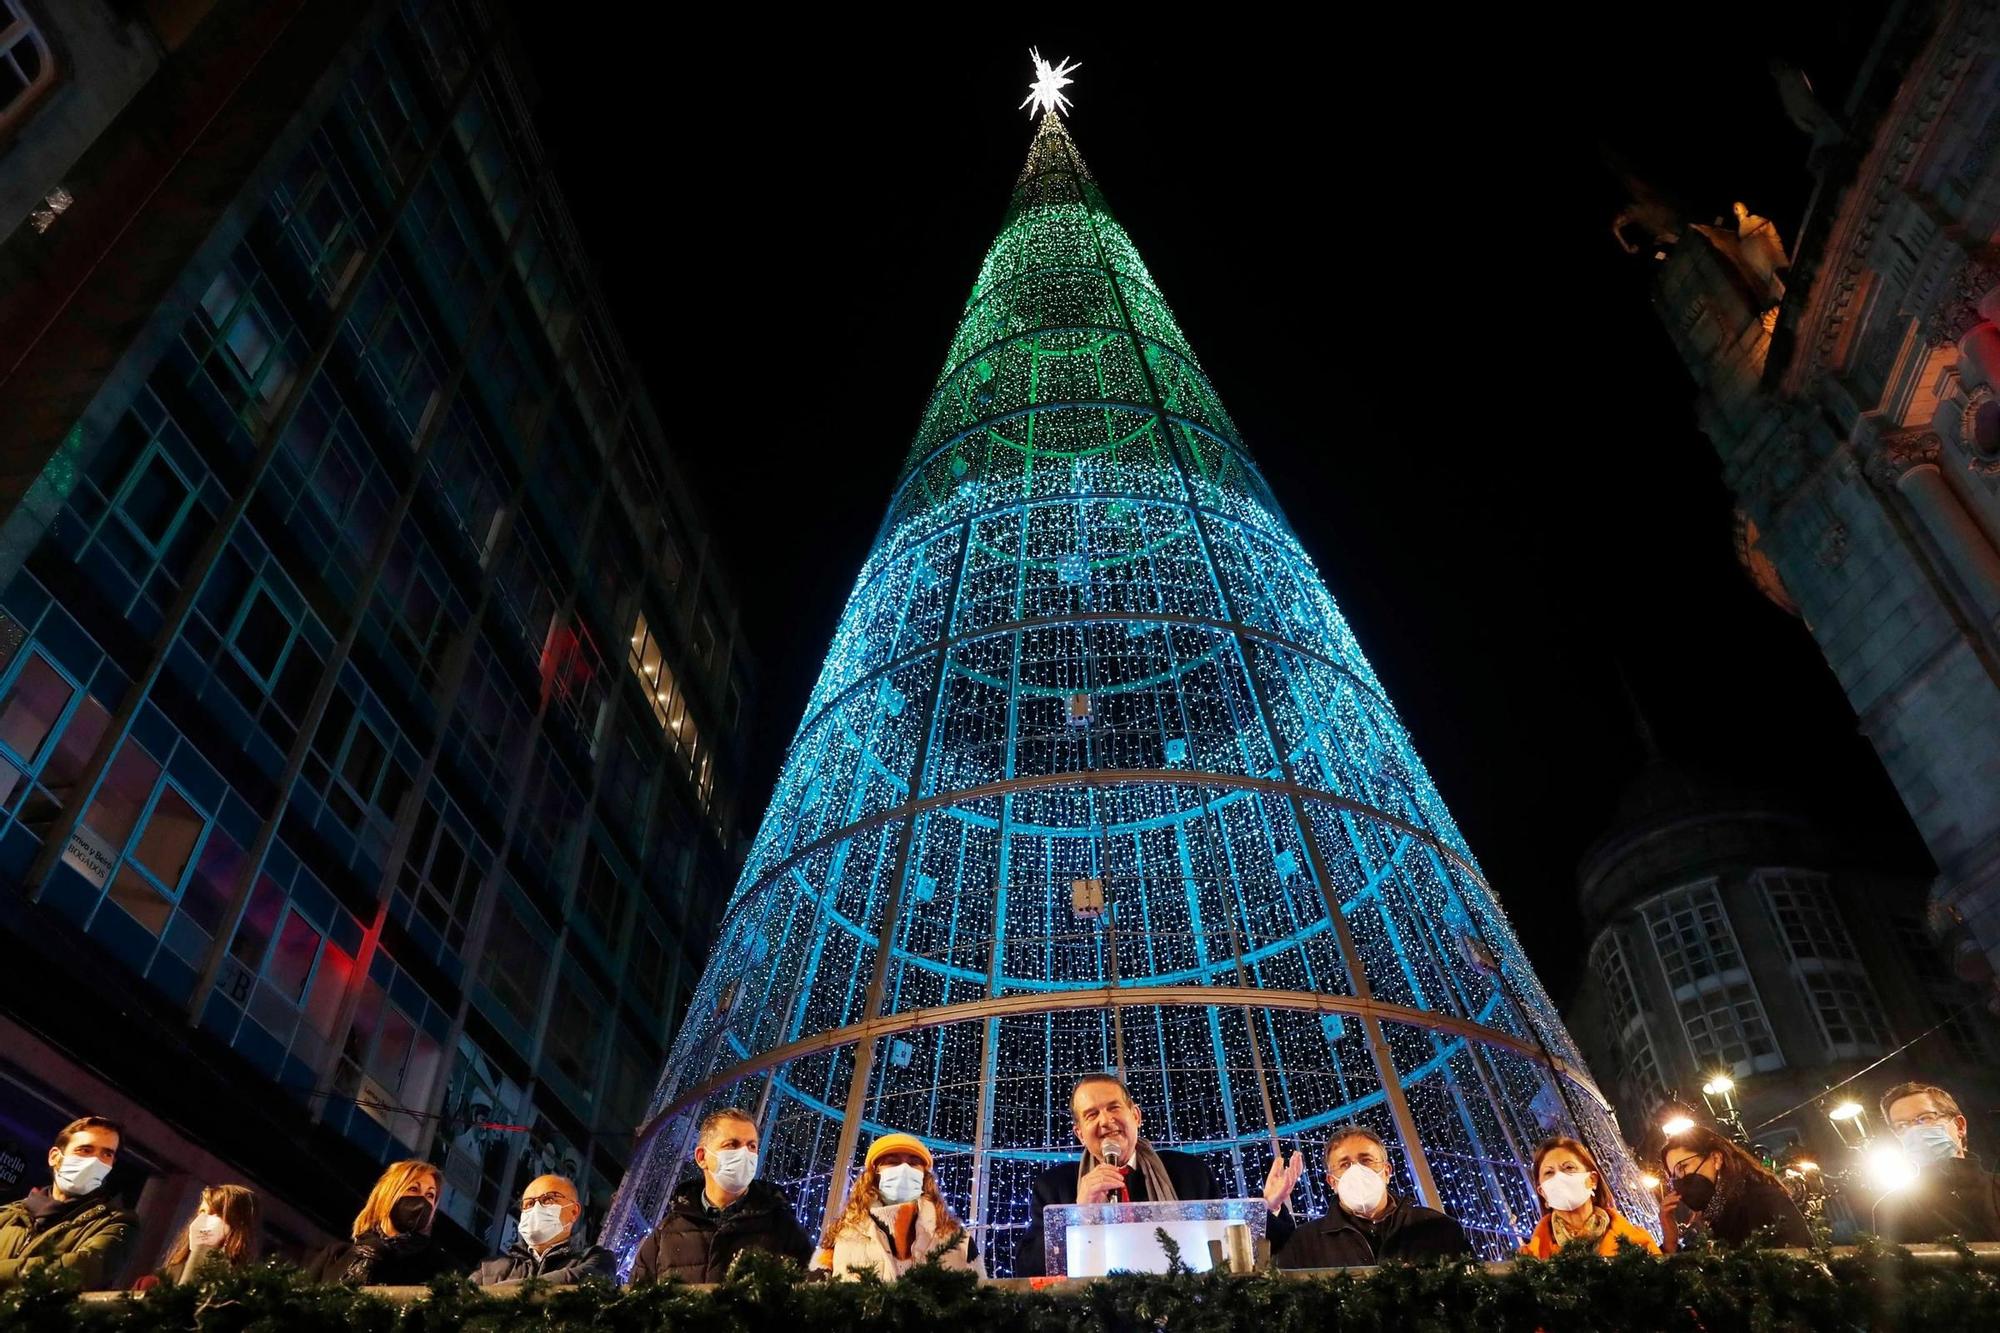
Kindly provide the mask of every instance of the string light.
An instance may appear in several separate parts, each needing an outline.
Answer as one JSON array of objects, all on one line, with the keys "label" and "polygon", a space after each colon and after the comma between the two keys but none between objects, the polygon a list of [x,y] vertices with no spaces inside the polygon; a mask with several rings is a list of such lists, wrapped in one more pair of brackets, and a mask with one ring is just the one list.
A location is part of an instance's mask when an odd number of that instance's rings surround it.
[{"label": "string light", "polygon": [[[1645,1186],[1605,1111],[1579,1091],[1565,1101],[1528,1049],[1583,1064],[1313,561],[1296,540],[1166,304],[1056,118],[1040,127],[1005,221],[981,268],[882,526],[847,601],[652,1104],[657,1111],[720,1079],[724,1091],[668,1120],[629,1174],[605,1227],[607,1245],[636,1246],[687,1166],[688,1131],[703,1110],[730,1103],[759,1111],[762,1168],[815,1229],[830,1195],[857,1052],[840,1045],[751,1072],[756,1057],[879,1016],[924,1013],[881,1039],[861,1096],[862,1141],[893,1127],[927,1139],[948,1201],[981,1228],[990,1272],[1006,1272],[1034,1173],[1075,1156],[1068,1092],[1077,1075],[1124,1066],[1151,1140],[1202,1153],[1226,1193],[1259,1193],[1273,1133],[1314,1155],[1333,1124],[1356,1119],[1400,1139],[1366,1023],[1310,1005],[1355,994],[1350,965],[1364,971],[1376,1000],[1411,1012],[1380,1030],[1438,1197],[1488,1255],[1511,1253],[1540,1210],[1516,1148],[1558,1128],[1589,1140],[1628,1213],[1641,1218]],[[1240,984],[1305,1006],[1200,1003],[1205,988]],[[1118,986],[1180,987],[1190,1003],[1110,1006]],[[1108,909],[1093,921],[1073,914],[1072,883],[1101,881]],[[1019,1013],[954,1017],[953,1005],[1018,1000]],[[892,903],[879,1011],[866,1004]],[[1322,1209],[1324,1183],[1311,1173],[1304,1200]]]}]

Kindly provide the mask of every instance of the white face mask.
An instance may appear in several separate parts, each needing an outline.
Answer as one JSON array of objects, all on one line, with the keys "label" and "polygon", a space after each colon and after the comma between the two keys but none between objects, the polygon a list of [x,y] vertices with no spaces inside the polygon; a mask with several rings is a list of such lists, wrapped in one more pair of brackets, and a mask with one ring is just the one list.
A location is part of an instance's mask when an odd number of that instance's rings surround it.
[{"label": "white face mask", "polygon": [[915,1201],[921,1194],[925,1171],[920,1166],[899,1164],[881,1168],[879,1185],[881,1197],[886,1202],[898,1205]]},{"label": "white face mask", "polygon": [[74,1198],[88,1195],[97,1189],[111,1169],[110,1165],[98,1158],[65,1153],[54,1170],[54,1180],[66,1196]]},{"label": "white face mask", "polygon": [[538,1247],[552,1242],[560,1236],[566,1228],[561,1216],[565,1205],[553,1204],[540,1204],[522,1211],[519,1222],[520,1236],[528,1245]]},{"label": "white face mask", "polygon": [[1581,1207],[1593,1198],[1595,1192],[1588,1173],[1560,1171],[1542,1181],[1541,1190],[1550,1207],[1558,1211],[1568,1212]]},{"label": "white face mask", "polygon": [[190,1248],[214,1249],[229,1235],[229,1227],[221,1218],[212,1214],[204,1214],[196,1217],[190,1225],[188,1232]]},{"label": "white face mask", "polygon": [[1347,1168],[1337,1180],[1336,1191],[1340,1202],[1347,1212],[1366,1215],[1371,1214],[1380,1207],[1387,1197],[1387,1185],[1382,1175],[1370,1167],[1357,1163]]},{"label": "white face mask", "polygon": [[752,1148],[717,1149],[710,1152],[712,1174],[716,1182],[723,1190],[732,1195],[743,1193],[755,1177],[759,1154]]}]

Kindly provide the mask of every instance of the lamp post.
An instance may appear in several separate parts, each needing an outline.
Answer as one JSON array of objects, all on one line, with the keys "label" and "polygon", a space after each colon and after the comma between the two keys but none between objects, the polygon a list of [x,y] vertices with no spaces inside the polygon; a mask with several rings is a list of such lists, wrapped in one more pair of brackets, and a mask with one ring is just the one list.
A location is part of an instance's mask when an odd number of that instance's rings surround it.
[{"label": "lamp post", "polygon": [[1740,1143],[1746,1141],[1747,1135],[1739,1112],[1734,1101],[1733,1094],[1736,1086],[1732,1077],[1726,1073],[1718,1072],[1702,1085],[1701,1091],[1711,1115],[1730,1137]]},{"label": "lamp post", "polygon": [[1862,1149],[1869,1143],[1870,1136],[1865,1108],[1859,1103],[1850,1099],[1841,1101],[1826,1112],[1842,1145],[1850,1149]]}]

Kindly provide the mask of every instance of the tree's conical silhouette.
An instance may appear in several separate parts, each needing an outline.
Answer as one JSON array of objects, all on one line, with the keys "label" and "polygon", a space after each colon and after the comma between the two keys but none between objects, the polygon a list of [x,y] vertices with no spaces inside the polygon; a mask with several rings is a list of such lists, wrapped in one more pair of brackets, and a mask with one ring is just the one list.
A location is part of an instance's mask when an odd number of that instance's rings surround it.
[{"label": "tree's conical silhouette", "polygon": [[[1450,1211],[1489,1256],[1509,1252],[1538,1214],[1525,1158],[1541,1133],[1560,1128],[1590,1142],[1632,1216],[1653,1216],[1611,1118],[1367,662],[1059,119],[1043,117],[1001,232],[985,259],[877,540],[858,578],[661,1082],[635,1164],[611,1209],[606,1242],[629,1252],[662,1211],[705,1111],[747,1108],[762,1133],[762,1166],[815,1229],[870,1137],[896,1129],[928,1140],[952,1207],[980,1225],[990,1271],[1007,1267],[1009,1230],[1025,1224],[1030,1174],[1075,1153],[1067,1096],[1082,1072],[1123,1070],[1154,1142],[1205,1154],[1225,1194],[1259,1194],[1275,1136],[1315,1160],[1294,1206],[1317,1213],[1326,1203],[1317,1147],[1334,1124],[1358,1119],[1399,1145],[1402,1192]],[[1100,885],[1111,910],[1093,918],[1073,908]]]}]

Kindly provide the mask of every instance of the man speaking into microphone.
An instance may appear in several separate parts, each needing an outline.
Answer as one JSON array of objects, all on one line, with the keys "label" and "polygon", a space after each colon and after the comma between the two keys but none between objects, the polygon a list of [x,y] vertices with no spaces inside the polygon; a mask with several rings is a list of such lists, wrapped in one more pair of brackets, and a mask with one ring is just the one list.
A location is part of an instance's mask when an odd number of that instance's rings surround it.
[{"label": "man speaking into microphone", "polygon": [[[1035,1177],[1030,1224],[1016,1252],[1014,1270],[1019,1277],[1044,1275],[1043,1209],[1054,1204],[1121,1202],[1171,1202],[1219,1198],[1209,1168],[1193,1154],[1157,1150],[1139,1135],[1143,1117],[1126,1086],[1112,1073],[1092,1073],[1076,1082],[1071,1098],[1075,1134],[1084,1151],[1079,1163],[1060,1163]],[[1303,1172],[1303,1155],[1294,1151],[1289,1161],[1275,1160],[1265,1182],[1264,1197],[1272,1216],[1267,1232],[1274,1246],[1294,1228],[1286,1201]]]}]

